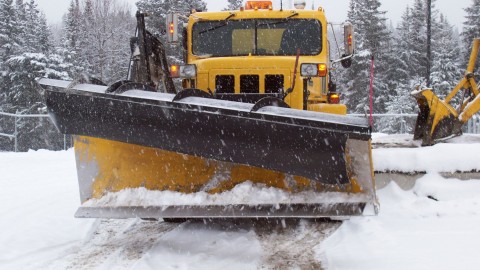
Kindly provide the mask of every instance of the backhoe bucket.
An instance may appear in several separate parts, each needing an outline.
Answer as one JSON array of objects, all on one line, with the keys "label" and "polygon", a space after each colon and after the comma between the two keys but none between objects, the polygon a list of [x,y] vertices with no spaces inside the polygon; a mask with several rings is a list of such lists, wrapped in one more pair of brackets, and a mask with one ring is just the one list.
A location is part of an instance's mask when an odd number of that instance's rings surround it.
[{"label": "backhoe bucket", "polygon": [[48,111],[56,126],[63,134],[73,134],[82,207],[76,213],[76,217],[127,218],[227,218],[250,217],[305,217],[309,218],[376,214],[378,207],[374,185],[369,128],[366,119],[318,113],[270,106],[255,106],[251,104],[213,99],[194,91],[181,92],[177,95],[132,89],[118,94],[106,93],[106,87],[84,84],[72,85],[67,81],[41,79],[40,84],[47,86],[46,97]]},{"label": "backhoe bucket", "polygon": [[452,136],[461,134],[461,130],[455,130],[458,114],[454,108],[450,105],[441,100],[435,95],[431,89],[424,89],[422,90],[416,90],[412,92],[412,96],[416,99],[420,110],[417,119],[415,126],[414,137],[415,140],[422,140],[422,145],[426,146],[434,144],[437,140],[448,138]]}]

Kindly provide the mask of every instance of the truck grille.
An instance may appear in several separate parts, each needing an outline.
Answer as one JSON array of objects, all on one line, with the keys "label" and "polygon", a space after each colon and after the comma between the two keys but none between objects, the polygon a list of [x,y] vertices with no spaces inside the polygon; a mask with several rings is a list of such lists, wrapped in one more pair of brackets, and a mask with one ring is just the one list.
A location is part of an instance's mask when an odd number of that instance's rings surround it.
[{"label": "truck grille", "polygon": [[284,86],[284,76],[282,75],[266,75],[265,78],[265,93],[278,93],[282,91]]},{"label": "truck grille", "polygon": [[216,92],[219,93],[229,93],[233,94],[234,92],[234,76],[232,75],[218,75],[217,74],[215,83],[216,87]]},{"label": "truck grille", "polygon": [[[240,75],[240,94],[260,94],[260,85],[259,83],[260,79],[260,75]],[[215,75],[215,92],[221,94],[235,94],[235,75]],[[264,94],[276,94],[281,93],[284,88],[284,75],[278,74],[273,75],[265,75],[264,80],[265,85]]]},{"label": "truck grille", "polygon": [[240,93],[259,93],[259,75],[241,75],[240,78]]}]

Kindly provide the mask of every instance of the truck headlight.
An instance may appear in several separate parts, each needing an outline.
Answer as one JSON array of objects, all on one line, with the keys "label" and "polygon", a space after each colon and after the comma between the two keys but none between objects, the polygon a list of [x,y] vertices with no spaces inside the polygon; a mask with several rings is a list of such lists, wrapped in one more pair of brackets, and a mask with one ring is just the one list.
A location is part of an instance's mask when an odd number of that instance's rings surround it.
[{"label": "truck headlight", "polygon": [[325,77],[327,74],[327,65],[323,63],[319,64],[302,64],[301,67],[301,76],[306,77]]},{"label": "truck headlight", "polygon": [[196,77],[196,66],[194,65],[183,65],[185,66],[181,66],[180,65],[179,74],[181,78],[185,78],[190,79]]}]

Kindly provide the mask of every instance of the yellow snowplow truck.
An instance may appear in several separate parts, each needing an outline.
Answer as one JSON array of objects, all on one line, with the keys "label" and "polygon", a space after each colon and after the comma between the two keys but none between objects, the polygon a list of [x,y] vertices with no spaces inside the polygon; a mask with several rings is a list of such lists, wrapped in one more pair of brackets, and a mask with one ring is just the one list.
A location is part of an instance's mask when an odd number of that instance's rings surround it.
[{"label": "yellow snowplow truck", "polygon": [[[479,53],[480,45],[480,38],[474,39],[471,53],[467,69],[463,78],[444,100],[440,100],[431,89],[414,90],[411,95],[416,98],[420,110],[418,115],[414,133],[414,140],[422,140],[422,145],[426,146],[435,144],[436,142],[460,135],[462,134],[462,126],[475,114],[480,111],[480,94],[479,86],[476,82],[474,72]],[[455,108],[451,105],[451,101],[460,91],[462,91],[459,107]]]},{"label": "yellow snowplow truck", "polygon": [[[145,14],[137,13],[137,36],[131,40],[132,54],[128,79],[106,86],[80,82],[41,79],[40,84],[45,86],[48,112],[61,133],[73,135],[82,207],[77,210],[76,217],[122,218],[136,217],[145,218],[299,218],[342,217],[377,213],[378,207],[375,190],[371,150],[371,131],[366,119],[346,116],[346,106],[341,104],[330,71],[334,62],[349,67],[354,46],[353,31],[351,24],[344,24],[345,53],[335,61],[331,61],[324,10],[273,10],[271,1],[247,1],[245,8],[235,11],[213,12],[191,12],[183,29],[183,40],[178,42],[178,14],[167,15],[167,41],[180,43],[184,50],[184,65],[168,65],[163,44],[145,29]],[[183,87],[178,90],[173,82],[174,77],[181,78]]]}]

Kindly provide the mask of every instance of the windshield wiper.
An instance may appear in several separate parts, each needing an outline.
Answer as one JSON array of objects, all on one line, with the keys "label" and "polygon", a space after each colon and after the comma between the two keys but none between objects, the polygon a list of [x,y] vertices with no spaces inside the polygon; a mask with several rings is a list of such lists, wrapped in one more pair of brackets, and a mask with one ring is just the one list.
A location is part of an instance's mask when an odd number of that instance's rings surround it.
[{"label": "windshield wiper", "polygon": [[272,22],[267,22],[256,25],[258,26],[273,25],[285,23],[289,21],[289,19],[290,19],[295,16],[298,16],[299,14],[298,12],[294,12],[294,13],[285,18],[282,18]]},{"label": "windshield wiper", "polygon": [[207,32],[215,30],[223,27],[227,25],[227,21],[237,15],[234,13],[230,13],[230,15],[224,19],[221,23],[215,26],[213,26],[205,30],[199,32],[199,35],[203,34]]}]

